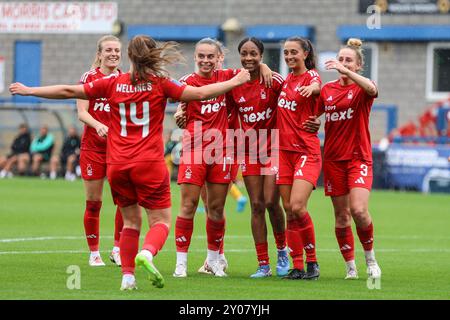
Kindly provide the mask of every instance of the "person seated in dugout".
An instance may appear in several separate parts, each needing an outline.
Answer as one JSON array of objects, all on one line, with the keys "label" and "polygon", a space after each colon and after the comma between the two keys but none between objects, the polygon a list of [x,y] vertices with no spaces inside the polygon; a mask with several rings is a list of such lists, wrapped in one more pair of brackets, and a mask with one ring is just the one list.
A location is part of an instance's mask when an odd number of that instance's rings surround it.
[{"label": "person seated in dugout", "polygon": [[0,172],[0,178],[11,177],[14,175],[12,173],[14,166],[17,166],[17,171],[19,175],[23,175],[25,172],[30,161],[30,157],[29,150],[31,141],[31,137],[28,126],[24,123],[19,125],[19,131],[12,144],[11,145],[11,152],[6,156],[0,156],[0,168],[2,169]]},{"label": "person seated in dugout", "polygon": [[52,134],[48,132],[48,127],[49,126],[45,125],[40,128],[39,136],[38,134],[31,143],[30,149],[32,161],[32,165],[31,170],[33,175],[39,176],[42,163],[49,162],[51,157],[54,145],[54,138]]},{"label": "person seated in dugout", "polygon": [[62,173],[65,169],[65,179],[69,181],[74,181],[76,178],[75,168],[79,160],[80,148],[80,143],[81,141],[76,128],[72,126],[68,128],[68,133],[63,143],[59,157],[55,155],[51,157],[50,166],[50,179],[56,179],[58,174],[58,170]]}]

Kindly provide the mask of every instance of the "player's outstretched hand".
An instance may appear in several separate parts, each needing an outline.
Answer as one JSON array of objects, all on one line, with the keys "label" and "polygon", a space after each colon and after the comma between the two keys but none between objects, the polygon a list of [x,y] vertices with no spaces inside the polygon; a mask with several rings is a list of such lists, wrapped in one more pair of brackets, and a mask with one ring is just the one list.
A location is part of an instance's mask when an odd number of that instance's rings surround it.
[{"label": "player's outstretched hand", "polygon": [[313,94],[314,89],[312,85],[308,86],[303,86],[298,89],[298,91],[300,95],[308,98],[309,97]]},{"label": "player's outstretched hand", "polygon": [[249,71],[243,68],[241,68],[241,70],[234,78],[238,81],[239,85],[243,84],[249,81],[250,79],[250,75]]},{"label": "player's outstretched hand", "polygon": [[9,90],[11,94],[16,95],[20,95],[25,96],[30,94],[30,88],[22,84],[23,83],[15,82],[17,83],[13,83],[9,86]]},{"label": "player's outstretched hand", "polygon": [[272,78],[273,74],[272,71],[267,65],[262,63],[260,69],[261,70],[260,75],[260,83],[264,83],[267,88],[271,88],[272,87],[273,77]]},{"label": "player's outstretched hand", "polygon": [[106,138],[108,133],[109,128],[105,125],[104,124],[100,124],[95,128],[97,133],[100,137]]},{"label": "player's outstretched hand", "polygon": [[174,115],[174,119],[175,117],[176,124],[179,128],[184,129],[186,125],[186,103],[182,102],[178,105],[176,113]]},{"label": "player's outstretched hand", "polygon": [[305,121],[304,121],[302,125],[304,130],[311,133],[316,133],[320,128],[321,122],[318,118],[317,116],[309,116],[309,119]]}]

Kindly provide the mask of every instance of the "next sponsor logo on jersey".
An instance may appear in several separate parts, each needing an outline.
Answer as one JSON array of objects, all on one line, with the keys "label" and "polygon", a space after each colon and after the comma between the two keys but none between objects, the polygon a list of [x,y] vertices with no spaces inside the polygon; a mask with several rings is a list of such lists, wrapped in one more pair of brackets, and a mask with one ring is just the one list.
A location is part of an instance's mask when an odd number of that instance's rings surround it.
[{"label": "next sponsor logo on jersey", "polygon": [[[352,119],[353,117],[354,110],[351,108],[349,108],[343,111],[328,112],[325,114],[325,118],[326,122],[334,122],[339,121]],[[325,110],[327,111],[336,110],[336,106],[325,106]]]},{"label": "next sponsor logo on jersey", "polygon": [[296,107],[297,105],[296,101],[290,101],[283,98],[282,98],[278,100],[278,105],[280,108],[284,108],[287,109],[291,111],[296,111]]},{"label": "next sponsor logo on jersey", "polygon": [[101,111],[110,112],[110,108],[109,103],[108,103],[106,98],[99,98],[101,99],[97,99],[94,105],[94,111]]},{"label": "next sponsor logo on jersey", "polygon": [[225,101],[221,101],[221,102],[212,103],[204,104],[201,105],[201,114],[216,112],[218,112],[219,111],[221,107],[226,107],[226,103]]},{"label": "next sponsor logo on jersey", "polygon": [[[243,114],[243,118],[244,122],[249,123],[254,123],[260,121],[264,121],[271,118],[273,110],[269,107],[268,109],[261,112],[253,112],[249,114]],[[246,111],[252,111],[254,107],[250,107],[242,108],[242,107],[238,110],[242,113]]]}]

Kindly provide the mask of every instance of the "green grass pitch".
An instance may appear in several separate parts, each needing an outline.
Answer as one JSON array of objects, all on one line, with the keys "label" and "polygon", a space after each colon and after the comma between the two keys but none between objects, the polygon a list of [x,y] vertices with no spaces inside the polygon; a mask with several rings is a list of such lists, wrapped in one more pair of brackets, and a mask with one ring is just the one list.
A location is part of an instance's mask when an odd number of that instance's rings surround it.
[{"label": "green grass pitch", "polygon": [[[88,267],[88,249],[83,233],[84,192],[81,180],[73,182],[15,178],[0,180],[0,299],[165,299],[169,300],[188,299],[224,300],[231,299],[407,299],[450,299],[450,197],[446,195],[427,195],[412,193],[374,191],[371,196],[370,210],[374,220],[376,255],[383,273],[379,289],[369,289],[366,280],[364,256],[355,231],[356,259],[361,279],[354,281],[344,281],[345,267],[335,239],[333,213],[330,200],[325,198],[321,189],[314,192],[308,205],[316,228],[317,253],[321,271],[320,280],[311,282],[281,280],[275,276],[263,279],[250,279],[249,275],[255,271],[257,264],[250,226],[250,210],[247,205],[245,212],[240,214],[235,212],[235,202],[230,196],[227,200],[227,229],[225,239],[225,252],[229,262],[228,278],[218,278],[197,274],[198,267],[202,264],[206,254],[205,215],[197,213],[188,264],[188,279],[172,278],[175,262],[174,230],[173,225],[165,246],[155,259],[155,264],[165,278],[166,286],[162,289],[156,289],[147,281],[143,270],[137,270],[136,276],[139,290],[132,292],[123,292],[119,290],[121,279],[120,269],[110,263],[108,257],[113,244],[114,210],[107,184],[105,188],[101,220],[101,252],[107,267],[94,268]],[[68,278],[72,275],[66,272],[73,264],[81,269],[80,289],[69,290],[67,286]],[[177,185],[172,184],[173,218],[179,209],[179,191]],[[270,255],[273,269],[276,263],[275,246],[270,226],[268,226]],[[141,240],[147,229],[144,222]]]}]

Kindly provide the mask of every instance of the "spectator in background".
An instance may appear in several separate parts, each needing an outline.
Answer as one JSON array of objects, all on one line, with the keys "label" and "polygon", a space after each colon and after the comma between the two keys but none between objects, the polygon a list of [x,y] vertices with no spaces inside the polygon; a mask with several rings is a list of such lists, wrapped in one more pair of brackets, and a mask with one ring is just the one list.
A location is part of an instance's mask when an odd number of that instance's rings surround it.
[{"label": "spectator in background", "polygon": [[50,160],[54,145],[54,138],[52,134],[48,133],[48,125],[43,125],[40,130],[39,135],[32,141],[30,149],[32,160],[32,174],[36,176],[40,174],[40,168],[42,163],[49,162]]},{"label": "spectator in background", "polygon": [[80,138],[77,131],[75,127],[71,126],[68,130],[68,134],[65,139],[60,153],[59,157],[55,155],[51,157],[50,166],[50,179],[56,179],[59,166],[61,170],[65,169],[65,179],[70,181],[74,181],[76,179],[75,168],[76,163],[79,161],[80,147]]},{"label": "spectator in background", "polygon": [[20,175],[24,174],[30,161],[30,157],[29,150],[31,141],[31,137],[28,126],[24,123],[19,126],[19,132],[13,142],[11,146],[11,152],[7,157],[1,156],[0,159],[0,168],[2,168],[0,174],[0,178],[12,177],[12,170],[13,166],[17,164],[17,170]]}]

